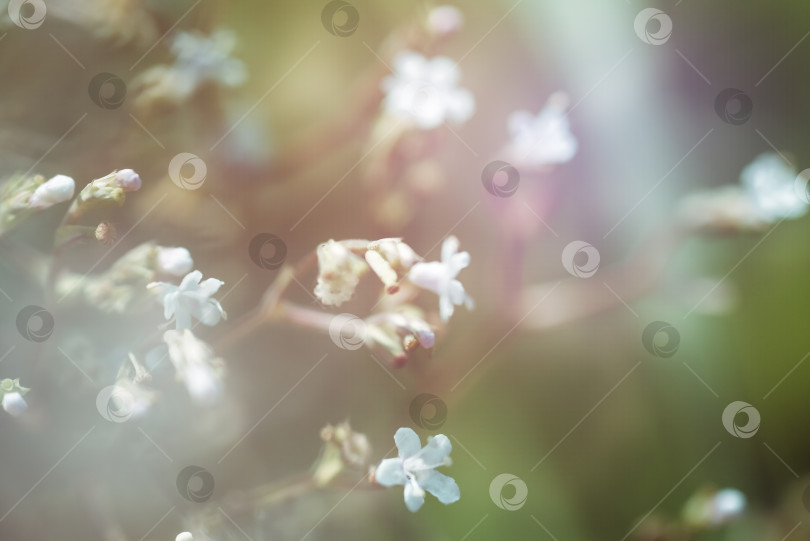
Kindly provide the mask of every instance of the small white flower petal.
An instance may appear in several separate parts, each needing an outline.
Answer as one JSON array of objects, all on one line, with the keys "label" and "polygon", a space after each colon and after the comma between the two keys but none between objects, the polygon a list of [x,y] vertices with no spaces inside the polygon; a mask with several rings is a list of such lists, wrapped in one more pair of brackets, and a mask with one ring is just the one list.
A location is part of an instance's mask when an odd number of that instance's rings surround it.
[{"label": "small white flower petal", "polygon": [[200,284],[199,293],[205,297],[209,297],[217,293],[217,292],[224,283],[223,281],[213,278],[208,278]]},{"label": "small white flower petal", "polygon": [[218,301],[212,299],[211,298],[197,307],[192,311],[192,315],[202,323],[208,326],[214,326],[218,324],[224,315],[224,311]]},{"label": "small white flower petal", "polygon": [[409,280],[416,285],[440,295],[441,295],[442,284],[446,278],[445,266],[440,262],[420,262],[413,265],[408,274]]},{"label": "small white flower petal", "polygon": [[424,503],[425,493],[416,482],[415,480],[410,480],[405,484],[404,493],[404,500],[407,508],[412,512],[418,511]]},{"label": "small white flower petal", "polygon": [[202,272],[198,270],[194,270],[185,276],[181,282],[180,287],[179,285],[180,290],[187,290],[196,289],[202,278]]},{"label": "small white flower petal", "polygon": [[191,271],[193,267],[193,260],[188,250],[183,247],[173,247],[169,248],[161,248],[158,253],[158,265],[163,272],[176,276],[183,276]]},{"label": "small white flower petal", "polygon": [[446,264],[450,263],[453,257],[458,251],[459,246],[459,242],[458,238],[453,235],[446,237],[442,245],[441,256],[442,262]]},{"label": "small white flower petal", "polygon": [[432,494],[442,503],[446,505],[456,502],[460,499],[460,490],[454,479],[434,470],[429,471],[417,474],[417,479],[420,486]]},{"label": "small white flower petal", "polygon": [[402,464],[403,462],[401,458],[390,458],[382,460],[376,470],[375,475],[376,482],[383,486],[389,487],[395,485],[401,485],[405,483],[407,479]]},{"label": "small white flower petal", "polygon": [[471,258],[469,253],[465,251],[466,252],[457,253],[452,256],[448,263],[448,267],[450,268],[450,272],[455,276],[462,270],[467,267],[470,263]]},{"label": "small white flower petal", "polygon": [[452,316],[454,312],[454,306],[452,302],[448,296],[442,295],[439,300],[440,312],[440,319],[445,322],[449,321]]},{"label": "small white flower petal", "polygon": [[447,285],[446,295],[452,303],[454,305],[460,305],[466,302],[467,296],[463,286],[460,281],[456,280],[451,280]]},{"label": "small white flower petal", "polygon": [[419,436],[412,429],[405,427],[401,427],[395,434],[394,438],[400,458],[405,458],[419,453],[421,449],[421,442]]},{"label": "small white flower petal", "polygon": [[418,458],[421,462],[419,468],[422,469],[434,468],[443,465],[445,460],[452,451],[452,445],[448,437],[442,434],[429,438],[428,444],[420,451]]},{"label": "small white flower petal", "polygon": [[164,308],[164,318],[167,320],[171,319],[175,313],[177,309],[177,300],[178,294],[175,292],[164,293],[164,300],[163,298]]}]

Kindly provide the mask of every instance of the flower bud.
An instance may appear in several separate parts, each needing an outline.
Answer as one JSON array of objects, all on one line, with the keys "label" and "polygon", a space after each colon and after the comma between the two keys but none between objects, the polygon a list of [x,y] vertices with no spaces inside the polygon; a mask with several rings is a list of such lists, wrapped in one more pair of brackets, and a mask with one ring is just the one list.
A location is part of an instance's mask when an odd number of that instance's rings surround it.
[{"label": "flower bud", "polygon": [[3,394],[2,402],[2,406],[4,410],[13,416],[18,416],[24,412],[27,408],[27,403],[20,392],[12,392]]},{"label": "flower bud", "polygon": [[454,33],[461,29],[464,22],[462,12],[455,7],[448,5],[443,5],[432,9],[428,15],[427,22],[428,30],[433,34],[439,36],[446,36]]},{"label": "flower bud", "polygon": [[122,169],[114,173],[114,182],[126,192],[136,191],[140,189],[142,185],[139,175],[131,169]]},{"label": "flower bud", "polygon": [[171,247],[173,248],[160,247],[157,258],[159,270],[175,276],[183,276],[190,272],[193,268],[194,262],[188,250],[183,247]]},{"label": "flower bud", "polygon": [[407,273],[412,266],[421,259],[413,250],[399,238],[387,238],[369,243],[365,256],[366,262],[385,285],[387,292],[392,294],[398,291],[398,283]]},{"label": "flower bud", "polygon": [[56,175],[37,187],[31,196],[28,203],[31,208],[38,209],[44,209],[59,203],[67,201],[73,197],[75,189],[75,182],[71,177],[64,175]]}]

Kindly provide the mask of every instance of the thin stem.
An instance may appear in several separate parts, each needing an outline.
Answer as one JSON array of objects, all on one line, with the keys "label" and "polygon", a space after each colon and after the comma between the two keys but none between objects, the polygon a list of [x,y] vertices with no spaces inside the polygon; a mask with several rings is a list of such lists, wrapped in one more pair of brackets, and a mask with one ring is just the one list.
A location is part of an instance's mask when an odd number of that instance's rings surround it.
[{"label": "thin stem", "polygon": [[283,296],[295,278],[311,269],[317,262],[316,252],[312,251],[294,266],[284,265],[276,278],[263,295],[259,305],[253,310],[243,316],[230,327],[227,332],[213,343],[214,349],[219,351],[228,349],[266,323],[279,317],[279,305]]}]

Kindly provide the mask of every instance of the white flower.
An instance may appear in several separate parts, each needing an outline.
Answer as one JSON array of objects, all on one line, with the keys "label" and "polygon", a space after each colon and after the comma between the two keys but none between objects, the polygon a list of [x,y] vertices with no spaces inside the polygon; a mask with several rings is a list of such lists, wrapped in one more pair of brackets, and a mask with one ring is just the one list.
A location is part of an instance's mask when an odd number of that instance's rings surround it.
[{"label": "white flower", "polygon": [[213,352],[207,344],[198,338],[188,329],[170,330],[164,333],[164,340],[168,348],[169,357],[176,371],[178,378],[184,382],[191,397],[198,403],[208,404],[217,402],[223,393],[223,387],[222,380],[216,366],[222,364],[221,359],[215,357]]},{"label": "white flower", "polygon": [[735,489],[728,488],[719,491],[715,494],[710,503],[709,518],[711,523],[716,525],[725,524],[739,517],[745,509],[746,505],[746,499],[743,493]]},{"label": "white flower", "polygon": [[29,200],[30,207],[41,210],[62,202],[68,201],[73,197],[75,189],[75,182],[71,177],[64,175],[56,175],[37,187]]},{"label": "white flower", "polygon": [[746,509],[746,499],[743,493],[733,488],[727,488],[717,491],[710,489],[702,490],[690,497],[684,505],[683,514],[685,522],[694,528],[703,529],[721,527],[739,518]]},{"label": "white flower", "polygon": [[3,395],[2,402],[2,408],[12,416],[18,416],[24,412],[27,408],[27,403],[20,392],[8,392]]},{"label": "white flower", "polygon": [[465,304],[469,310],[473,307],[473,301],[466,293],[462,284],[455,278],[461,270],[467,267],[470,261],[470,256],[468,252],[458,253],[459,240],[454,236],[449,236],[444,242],[442,248],[442,262],[415,263],[408,272],[408,277],[412,283],[437,294],[440,298],[440,316],[443,321],[448,321],[454,311],[454,306]]},{"label": "white flower", "polygon": [[458,123],[463,123],[471,117],[475,108],[474,98],[470,92],[456,87],[460,74],[457,64],[447,57],[436,57],[429,60],[417,53],[407,51],[399,54],[393,61],[394,73],[383,81],[382,87],[386,94],[383,105],[387,113],[412,120],[420,129],[429,129],[436,128],[448,119]]},{"label": "white flower", "polygon": [[191,327],[192,317],[209,326],[216,325],[226,314],[218,301],[209,297],[217,292],[224,282],[214,278],[207,279],[201,283],[202,273],[196,270],[185,276],[179,286],[163,282],[153,282],[147,286],[151,288],[154,287],[158,288],[164,307],[164,316],[168,321],[174,316],[177,329],[187,329]]},{"label": "white flower", "polygon": [[569,124],[564,105],[564,98],[553,96],[537,116],[523,110],[512,113],[509,118],[508,124],[511,140],[508,146],[510,157],[515,163],[536,166],[569,162],[577,151],[578,143],[575,137],[571,134]]},{"label": "white flower", "polygon": [[233,87],[241,85],[247,77],[247,72],[243,61],[229,57],[236,44],[235,34],[227,30],[219,30],[207,36],[186,32],[181,32],[177,34],[172,43],[171,50],[176,59],[174,68],[177,76],[175,81],[182,87],[177,90],[179,94],[187,96],[192,94],[203,82],[218,82],[226,86]]},{"label": "white flower", "polygon": [[796,171],[782,160],[777,153],[762,153],[751,163],[744,168],[740,177],[742,185],[753,201],[757,213],[760,218],[769,222],[774,222],[784,218],[795,218],[803,215],[808,211],[808,206],[796,193],[794,188],[796,176]]},{"label": "white flower", "polygon": [[450,440],[444,435],[440,434],[429,438],[426,446],[422,449],[419,437],[412,429],[403,427],[397,431],[394,438],[398,449],[399,458],[384,459],[377,468],[375,474],[376,481],[383,486],[404,485],[404,499],[409,511],[416,512],[424,503],[425,491],[429,492],[445,505],[453,503],[460,499],[460,490],[455,481],[450,477],[435,471],[434,468],[447,464],[452,447]]},{"label": "white flower", "polygon": [[175,541],[193,541],[193,536],[191,532],[185,531],[187,532],[182,532],[176,536]]},{"label": "white flower", "polygon": [[193,267],[193,260],[188,250],[183,247],[160,247],[157,257],[158,266],[163,272],[177,276],[182,276],[191,271]]}]

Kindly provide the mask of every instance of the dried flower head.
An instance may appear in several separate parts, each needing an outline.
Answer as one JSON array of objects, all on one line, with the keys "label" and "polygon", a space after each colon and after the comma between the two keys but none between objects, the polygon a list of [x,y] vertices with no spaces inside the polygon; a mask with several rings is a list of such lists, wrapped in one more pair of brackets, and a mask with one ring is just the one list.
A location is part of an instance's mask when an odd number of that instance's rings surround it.
[{"label": "dried flower head", "polygon": [[[359,281],[361,275],[367,271],[368,267],[362,258],[351,251],[354,241],[335,241],[331,239],[317,247],[317,255],[319,272],[314,294],[325,306],[339,306],[351,298]],[[367,241],[361,241],[361,245],[365,247]]]}]

